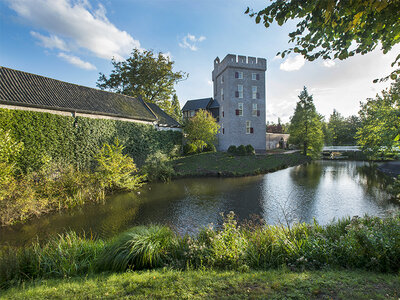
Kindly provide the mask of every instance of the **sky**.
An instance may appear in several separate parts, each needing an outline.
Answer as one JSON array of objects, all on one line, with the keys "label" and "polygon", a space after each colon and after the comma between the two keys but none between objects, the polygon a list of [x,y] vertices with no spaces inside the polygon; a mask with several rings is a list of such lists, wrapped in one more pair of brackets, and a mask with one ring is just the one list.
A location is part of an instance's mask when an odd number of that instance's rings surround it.
[{"label": "sky", "polygon": [[357,114],[361,101],[371,98],[388,86],[390,82],[373,84],[373,79],[388,75],[391,69],[390,64],[399,52],[398,46],[384,56],[379,48],[366,55],[359,55],[343,61],[336,60],[307,62],[299,55],[291,55],[283,59],[276,57],[276,53],[289,47],[287,34],[296,27],[294,20],[282,26],[274,25],[267,29],[243,13],[248,6],[256,11],[262,9],[268,2],[264,0],[104,0],[0,0],[0,65],[72,83],[95,88],[100,72],[109,75],[112,69],[111,57],[121,60],[128,58],[133,48],[151,50],[164,53],[174,62],[174,71],[183,71],[189,74],[188,79],[177,84],[176,91],[181,107],[190,99],[213,97],[211,75],[214,59],[218,56],[221,60],[228,54],[235,54],[267,58],[266,92],[267,121],[276,123],[279,118],[286,123],[292,114],[300,92],[305,85],[313,96],[317,111],[328,119],[334,108],[345,116]]}]

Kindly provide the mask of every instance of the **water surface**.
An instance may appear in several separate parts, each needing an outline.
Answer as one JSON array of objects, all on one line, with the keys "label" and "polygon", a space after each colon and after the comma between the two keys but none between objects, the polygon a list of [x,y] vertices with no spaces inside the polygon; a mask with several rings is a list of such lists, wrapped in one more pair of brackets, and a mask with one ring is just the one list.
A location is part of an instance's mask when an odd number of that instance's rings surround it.
[{"label": "water surface", "polygon": [[168,225],[181,234],[197,232],[200,228],[212,223],[218,226],[221,222],[221,212],[226,213],[233,210],[240,220],[248,219],[253,215],[259,215],[270,224],[283,223],[297,221],[312,222],[314,218],[322,225],[342,217],[367,214],[371,215],[384,216],[399,207],[392,203],[384,189],[385,178],[367,163],[347,161],[317,161],[312,163],[258,176],[234,178],[201,178],[177,180],[167,184],[159,183],[146,185],[138,192],[109,196],[105,205],[90,205],[66,212],[57,213],[32,220],[27,223],[0,229],[0,244],[24,245],[35,238],[45,239],[48,235],[72,230],[103,238],[111,237],[132,226],[155,223]]}]

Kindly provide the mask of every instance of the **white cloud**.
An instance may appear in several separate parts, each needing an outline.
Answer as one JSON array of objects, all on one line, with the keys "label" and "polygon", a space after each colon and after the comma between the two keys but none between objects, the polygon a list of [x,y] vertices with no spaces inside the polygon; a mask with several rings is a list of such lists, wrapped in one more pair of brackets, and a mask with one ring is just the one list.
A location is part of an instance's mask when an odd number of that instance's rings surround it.
[{"label": "white cloud", "polygon": [[80,68],[87,70],[96,70],[96,68],[93,64],[84,61],[78,57],[73,55],[69,55],[62,52],[58,54],[58,58],[59,57],[63,59],[69,63],[74,65]]},{"label": "white cloud", "polygon": [[172,56],[170,52],[165,52],[167,53],[161,53],[162,56],[166,59],[167,59],[171,61],[172,60]]},{"label": "white cloud", "polygon": [[305,60],[303,56],[299,54],[298,54],[295,56],[287,58],[284,62],[280,64],[280,68],[281,70],[290,72],[291,71],[295,71],[300,69],[304,66],[305,62]]},{"label": "white cloud", "polygon": [[323,66],[329,68],[333,67],[333,65],[334,67],[336,63],[334,61],[330,60],[324,60],[323,62]]},{"label": "white cloud", "polygon": [[42,35],[41,34],[37,32],[31,31],[30,34],[34,37],[39,40],[41,46],[51,49],[57,48],[63,51],[69,51],[69,50],[64,40],[60,39],[58,36],[54,35],[50,35],[49,37]]},{"label": "white cloud", "polygon": [[197,36],[192,35],[189,33],[183,38],[181,43],[179,43],[179,46],[183,48],[187,48],[193,51],[197,51],[198,49],[197,45],[196,44],[205,40],[206,38],[205,36],[201,36],[198,38],[195,37]]},{"label": "white cloud", "polygon": [[213,82],[211,80],[207,80],[207,84],[210,86],[213,86]]},{"label": "white cloud", "polygon": [[[107,19],[105,7],[100,5],[94,11],[88,1],[60,0],[9,0],[9,6],[22,18],[28,21],[34,26],[51,33],[49,38],[40,35],[36,37],[45,45],[44,41],[54,40],[63,38],[68,40],[68,45],[72,48],[82,48],[88,50],[94,55],[101,58],[108,59],[114,57],[118,60],[122,60],[124,56],[128,56],[133,48],[140,48],[140,43],[126,32],[119,29]],[[46,45],[53,45],[58,43],[53,41],[53,44],[49,43]]]}]

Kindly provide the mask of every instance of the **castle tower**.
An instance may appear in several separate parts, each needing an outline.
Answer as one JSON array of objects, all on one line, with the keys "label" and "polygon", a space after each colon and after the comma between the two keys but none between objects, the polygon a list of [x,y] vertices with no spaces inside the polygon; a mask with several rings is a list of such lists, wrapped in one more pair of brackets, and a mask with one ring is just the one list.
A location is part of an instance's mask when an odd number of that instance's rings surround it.
[{"label": "castle tower", "polygon": [[214,90],[214,99],[218,101],[219,105],[219,119],[220,131],[218,134],[218,150],[226,151],[231,144],[237,146],[250,144],[257,150],[266,150],[266,101],[265,82],[266,60],[267,59],[228,54],[222,61],[217,57],[214,61],[214,69],[212,73],[212,77]]}]

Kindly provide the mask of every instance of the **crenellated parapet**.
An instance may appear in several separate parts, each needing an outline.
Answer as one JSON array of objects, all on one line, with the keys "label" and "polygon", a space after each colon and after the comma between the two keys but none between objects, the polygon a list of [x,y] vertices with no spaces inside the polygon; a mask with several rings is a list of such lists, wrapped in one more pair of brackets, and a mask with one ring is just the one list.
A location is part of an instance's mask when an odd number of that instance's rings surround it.
[{"label": "crenellated parapet", "polygon": [[212,76],[214,81],[215,75],[222,73],[227,67],[242,68],[248,69],[249,68],[262,71],[266,71],[267,67],[267,62],[265,58],[256,58],[256,57],[228,54],[221,62],[218,56],[214,61],[214,68]]}]

